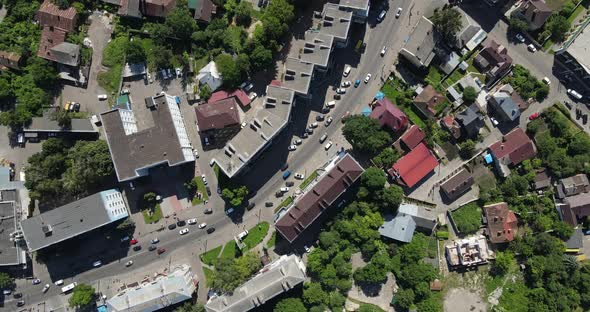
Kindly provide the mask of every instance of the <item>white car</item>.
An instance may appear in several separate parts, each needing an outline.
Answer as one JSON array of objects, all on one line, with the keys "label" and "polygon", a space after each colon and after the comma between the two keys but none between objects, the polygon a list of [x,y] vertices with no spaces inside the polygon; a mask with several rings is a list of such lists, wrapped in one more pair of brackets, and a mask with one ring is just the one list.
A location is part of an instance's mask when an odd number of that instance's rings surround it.
[{"label": "white car", "polygon": [[281,187],[280,190],[281,192],[285,193],[289,191],[289,187]]},{"label": "white car", "polygon": [[332,123],[333,119],[331,116],[328,116],[328,117],[325,122],[325,126],[327,127],[328,126]]},{"label": "white car", "polygon": [[349,81],[344,81],[341,83],[341,87],[346,88],[344,87],[349,87],[351,84],[351,82]]},{"label": "white car", "polygon": [[249,82],[245,82],[239,87],[246,92],[248,92],[253,88],[253,84]]},{"label": "white car", "polygon": [[201,177],[203,182],[206,186],[208,183],[206,177],[203,173]]},{"label": "white car", "polygon": [[180,230],[179,233],[180,235],[184,235],[188,233],[189,233],[189,229],[187,228]]},{"label": "white car", "polygon": [[195,218],[190,218],[192,219],[188,219],[187,222],[189,225],[193,225],[197,223],[197,219]]},{"label": "white car", "polygon": [[344,88],[338,88],[337,90],[336,88],[336,93],[338,94],[342,94],[346,93],[346,89]]},{"label": "white car", "polygon": [[398,18],[400,17],[402,10],[402,8],[400,7],[398,7],[395,17]]},{"label": "white car", "polygon": [[147,77],[150,84],[153,83],[153,79],[150,73],[147,73]]},{"label": "white car", "polygon": [[325,145],[325,149],[326,151],[330,149],[332,145],[332,141],[330,141]]},{"label": "white car", "polygon": [[297,139],[293,141],[293,144],[296,145],[300,145],[302,144],[302,140],[301,139]]},{"label": "white car", "polygon": [[567,93],[572,97],[573,97],[578,100],[581,100],[582,99],[582,95],[578,92],[575,90],[571,89],[567,89]]},{"label": "white car", "polygon": [[103,264],[102,263],[100,260],[98,261],[93,262],[93,267],[99,267]]},{"label": "white car", "polygon": [[39,279],[34,279],[32,282],[33,285],[36,285],[41,283],[41,280]]},{"label": "white car", "polygon": [[490,117],[491,123],[492,121],[493,126],[498,126],[499,122],[493,117]]},{"label": "white car", "polygon": [[318,123],[316,122],[314,122],[310,124],[309,127],[310,128],[317,128],[318,127]]},{"label": "white car", "polygon": [[515,36],[518,41],[518,42],[523,43],[525,42],[525,39],[523,35],[519,33],[517,34],[515,35],[517,36]]},{"label": "white car", "polygon": [[198,159],[199,158],[199,154],[197,150],[194,150],[193,153],[194,153],[194,157]]},{"label": "white car", "polygon": [[133,262],[134,261],[130,260],[126,262],[125,266],[128,267],[134,264],[133,263]]},{"label": "white car", "polygon": [[295,151],[297,148],[297,146],[295,145],[290,145],[288,148],[289,151]]},{"label": "white car", "polygon": [[303,174],[299,173],[295,173],[294,178],[295,176],[295,179],[303,180],[305,177]]},{"label": "white car", "polygon": [[159,239],[157,238],[155,238],[151,240],[151,244],[157,244],[159,241]]},{"label": "white car", "polygon": [[213,167],[215,164],[215,160],[213,159],[211,159],[209,163],[210,167]]},{"label": "white car", "polygon": [[198,228],[201,229],[205,228],[207,225],[207,223],[202,223],[200,224],[199,224]]},{"label": "white car", "polygon": [[105,100],[109,97],[105,94],[102,94],[98,95],[98,100]]},{"label": "white car", "polygon": [[306,244],[304,247],[305,252],[308,253],[311,251],[310,246],[309,248]]},{"label": "white car", "polygon": [[43,287],[42,292],[45,293],[49,290],[50,286],[50,284],[47,284]]},{"label": "white car", "polygon": [[349,65],[347,65],[344,70],[343,72],[343,76],[346,77],[350,74],[351,68],[351,66]]},{"label": "white car", "polygon": [[244,230],[244,231],[238,234],[237,236],[240,241],[245,237],[248,235],[248,231],[246,230]]},{"label": "white car", "polygon": [[54,283],[56,286],[60,286],[64,284],[64,281],[62,280],[57,280],[59,281],[55,281]]},{"label": "white car", "polygon": [[365,78],[364,81],[366,83],[368,83],[372,76],[370,73],[368,73]]},{"label": "white car", "polygon": [[550,85],[551,83],[550,79],[548,77],[544,77],[542,80],[545,84]]},{"label": "white car", "polygon": [[537,51],[536,47],[532,44],[529,44],[527,47],[529,51],[533,52],[533,53]]},{"label": "white car", "polygon": [[130,93],[130,90],[126,88],[127,89],[122,89],[121,92],[122,95],[125,95]]},{"label": "white car", "polygon": [[381,51],[380,54],[382,57],[386,54],[387,48],[388,47],[384,46]]},{"label": "white car", "polygon": [[177,78],[181,78],[182,76],[182,72],[181,68],[176,68],[175,71],[176,69],[176,74]]},{"label": "white car", "polygon": [[250,92],[249,98],[251,101],[255,100],[257,98],[257,94],[256,92],[252,92],[251,94]]}]

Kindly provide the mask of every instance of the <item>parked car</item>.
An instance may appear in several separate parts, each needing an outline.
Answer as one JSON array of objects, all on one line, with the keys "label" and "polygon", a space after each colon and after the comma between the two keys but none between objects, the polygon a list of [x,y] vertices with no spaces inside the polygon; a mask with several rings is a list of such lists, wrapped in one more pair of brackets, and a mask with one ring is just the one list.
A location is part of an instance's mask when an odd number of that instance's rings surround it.
[{"label": "parked car", "polygon": [[344,81],[342,82],[341,83],[341,87],[345,88],[351,86],[351,82],[349,81]]},{"label": "parked car", "polygon": [[545,84],[550,85],[551,83],[550,79],[548,77],[544,77],[542,80]]},{"label": "parked car", "polygon": [[57,286],[60,286],[64,284],[64,281],[60,279],[61,280],[59,280],[53,283]]},{"label": "parked car", "polygon": [[283,196],[283,192],[281,192],[280,190],[275,192],[275,197],[279,198]]},{"label": "parked car", "polygon": [[206,192],[208,196],[211,196],[211,191],[209,186],[206,186]]},{"label": "parked car", "polygon": [[41,280],[37,278],[33,280],[32,283],[34,285],[40,284],[41,282]]},{"label": "parked car", "polygon": [[308,253],[311,251],[310,247],[306,245],[304,247],[305,252]]},{"label": "parked car", "polygon": [[285,180],[291,175],[291,171],[289,170],[288,170],[284,172],[283,175],[283,179]]},{"label": "parked car", "polygon": [[346,90],[345,88],[338,88],[336,91],[337,94],[345,94]]},{"label": "parked car", "polygon": [[249,98],[252,102],[253,101],[257,98],[257,94],[256,92],[252,92],[251,94],[250,92]]},{"label": "parked car", "polygon": [[155,238],[150,241],[151,244],[155,244],[159,243],[159,239],[157,238]]},{"label": "parked car", "polygon": [[130,94],[130,90],[127,88],[123,89],[122,89],[120,93],[122,94],[120,95],[125,95]]},{"label": "parked car", "polygon": [[281,167],[281,171],[283,171],[287,170],[288,166],[288,163],[284,163]]},{"label": "parked car", "polygon": [[202,223],[200,224],[199,224],[198,228],[201,229],[205,228],[207,225],[207,223]]},{"label": "parked car", "polygon": [[294,178],[295,176],[295,179],[303,180],[305,178],[304,174],[299,173],[295,173]]},{"label": "parked car", "polygon": [[322,143],[327,139],[327,133],[324,134],[320,137],[319,142]]},{"label": "parked car", "polygon": [[214,232],[215,230],[215,228],[214,227],[210,227],[206,230],[208,234],[210,234]]},{"label": "parked car", "polygon": [[325,117],[323,116],[325,115],[320,115],[322,114],[316,116],[316,121],[323,121]]},{"label": "parked car", "polygon": [[148,249],[150,251],[156,250],[158,248],[156,246],[152,245],[150,245]]},{"label": "parked car", "polygon": [[45,293],[49,290],[50,286],[50,284],[47,284],[43,287],[42,292]]},{"label": "parked car", "polygon": [[130,260],[126,262],[125,266],[128,267],[134,264],[133,263],[133,262],[134,261]]},{"label": "parked car", "polygon": [[385,17],[387,12],[386,10],[382,10],[377,17],[377,22],[379,22],[379,23],[383,21]]},{"label": "parked car", "polygon": [[197,223],[197,219],[195,218],[190,218],[192,219],[188,219],[187,222],[189,225],[193,225]]},{"label": "parked car", "polygon": [[580,100],[582,99],[582,95],[578,92],[575,90],[571,89],[567,89],[567,93],[572,97],[578,100]]},{"label": "parked car", "polygon": [[23,300],[19,300],[20,301],[17,301],[16,305],[18,306],[16,307],[21,307],[25,305],[25,301]]},{"label": "parked car", "polygon": [[395,17],[398,18],[400,17],[402,12],[402,8],[400,7],[398,7]]},{"label": "parked car", "polygon": [[250,210],[254,208],[255,206],[255,202],[249,202],[247,206],[246,207],[247,210]]},{"label": "parked car", "polygon": [[302,144],[302,140],[300,139],[295,139],[293,142],[294,145],[300,145]]},{"label": "parked car", "polygon": [[74,108],[72,109],[76,112],[79,112],[81,107],[81,104],[77,102],[75,103],[74,104]]},{"label": "parked car", "polygon": [[180,235],[184,235],[188,233],[189,233],[189,229],[187,228],[183,228],[185,229],[181,229],[179,232]]},{"label": "parked car", "polygon": [[364,81],[366,83],[368,83],[372,76],[370,73],[368,73],[365,78]]},{"label": "parked car", "polygon": [[289,187],[281,187],[280,190],[281,192],[285,193],[289,191]]},{"label": "parked car", "polygon": [[14,293],[13,296],[13,298],[17,299],[22,297],[22,293],[18,292],[19,293]]},{"label": "parked car", "polygon": [[518,32],[515,36],[518,42],[523,43],[525,42],[525,39],[523,35],[519,33]]},{"label": "parked car", "polygon": [[273,203],[271,202],[266,202],[265,205],[267,207],[272,207],[273,205]]},{"label": "parked car", "polygon": [[383,56],[386,54],[387,50],[387,47],[385,46],[383,46],[382,51],[381,49],[380,56],[384,57]]},{"label": "parked car", "polygon": [[138,240],[134,238],[132,240],[131,238],[130,244],[133,245],[137,244],[138,242]]},{"label": "parked car", "polygon": [[531,51],[533,53],[537,51],[536,46],[535,48],[534,44],[529,44],[527,47],[529,51]]},{"label": "parked car", "polygon": [[248,235],[248,231],[246,230],[244,230],[244,231],[238,234],[237,237],[240,241],[245,237]]},{"label": "parked car", "polygon": [[330,149],[332,145],[332,141],[330,141],[325,145],[325,149],[326,151]]},{"label": "parked car", "polygon": [[350,74],[351,68],[351,66],[350,65],[346,65],[346,66],[343,72],[343,76],[346,77]]},{"label": "parked car", "polygon": [[540,114],[541,113],[537,112],[535,113],[534,113],[529,116],[529,120],[533,120],[537,119],[540,115]]},{"label": "parked car", "polygon": [[294,182],[292,181],[286,181],[285,184],[287,187],[292,187],[294,186]]},{"label": "parked car", "polygon": [[232,214],[234,212],[234,208],[230,208],[226,210],[225,209],[225,214],[228,215]]},{"label": "parked car", "polygon": [[306,132],[309,134],[313,134],[314,130],[313,128],[308,128],[310,127],[306,128]]},{"label": "parked car", "polygon": [[160,248],[158,249],[157,250],[157,254],[159,255],[166,252],[166,249],[164,248]]},{"label": "parked car", "polygon": [[212,213],[212,209],[210,208],[206,208],[204,211],[205,214],[211,214]]},{"label": "parked car", "polygon": [[291,151],[295,151],[297,148],[297,146],[295,145],[290,145],[289,147],[288,145],[288,150]]},{"label": "parked car", "polygon": [[98,100],[105,100],[109,97],[105,94],[102,94],[98,95]]},{"label": "parked car", "polygon": [[490,117],[490,121],[492,122],[493,126],[498,126],[499,122],[493,117]]},{"label": "parked car", "polygon": [[176,228],[176,224],[172,223],[173,224],[168,225],[168,229],[170,230],[174,230]]},{"label": "parked car", "polygon": [[181,227],[186,225],[186,221],[182,220],[178,220],[176,223],[177,226]]},{"label": "parked car", "polygon": [[310,124],[309,127],[310,128],[317,128],[318,127],[318,123],[316,122],[314,122]]},{"label": "parked car", "polygon": [[326,127],[330,125],[333,120],[333,119],[330,115],[325,122],[325,125]]},{"label": "parked car", "polygon": [[140,251],[142,249],[141,245],[135,245],[133,248],[134,251]]}]

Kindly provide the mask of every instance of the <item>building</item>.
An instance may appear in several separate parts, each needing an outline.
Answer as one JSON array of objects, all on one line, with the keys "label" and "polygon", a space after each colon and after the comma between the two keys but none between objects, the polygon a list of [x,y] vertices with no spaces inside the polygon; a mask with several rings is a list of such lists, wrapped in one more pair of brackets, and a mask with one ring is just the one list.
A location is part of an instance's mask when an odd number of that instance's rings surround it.
[{"label": "building", "polygon": [[569,239],[565,242],[566,248],[566,253],[580,254],[579,253],[583,250],[581,250],[583,246],[584,238],[583,230],[580,228],[576,228],[573,232]]},{"label": "building", "polygon": [[263,106],[255,108],[254,118],[247,120],[242,120],[248,124],[238,132],[239,133],[226,143],[224,148],[216,153],[212,158],[226,175],[231,178],[246,169],[248,164],[254,159],[260,155],[263,150],[269,146],[273,139],[289,122],[291,109],[295,104],[295,92],[279,86],[273,85],[268,85],[266,89],[266,94],[263,99]]},{"label": "building", "polygon": [[507,84],[503,86],[497,91],[488,99],[488,103],[490,107],[494,113],[494,115],[498,116],[501,121],[508,122],[513,122],[518,121],[521,113],[521,106],[525,105],[523,100],[511,86]]},{"label": "building", "polygon": [[403,203],[399,206],[396,218],[386,217],[384,223],[378,230],[381,236],[391,239],[407,243],[411,242],[416,229],[431,235],[437,224],[437,218],[435,213],[430,209],[407,203]]},{"label": "building", "polygon": [[241,107],[246,107],[250,105],[251,101],[247,94],[241,89],[237,89],[231,92],[221,90],[213,93],[209,99],[207,103],[213,103],[230,98],[233,98]]},{"label": "building", "polygon": [[424,87],[421,93],[416,96],[413,101],[414,106],[427,118],[433,118],[436,114],[436,107],[441,104],[445,102],[445,97],[436,91],[432,85],[427,85],[429,86]]},{"label": "building", "polygon": [[110,189],[89,196],[30,218],[22,221],[21,224],[22,232],[30,253],[53,245],[69,239],[83,234],[128,217],[128,210],[125,201],[121,192],[115,189]]},{"label": "building", "polygon": [[79,45],[65,42],[67,33],[74,31],[78,20],[76,10],[72,7],[65,9],[61,9],[50,0],[46,0],[41,5],[37,13],[37,19],[42,29],[41,38],[37,55],[38,56],[53,62],[72,67],[77,67],[80,62],[80,49]]},{"label": "building", "polygon": [[462,169],[446,181],[442,183],[440,187],[441,191],[445,194],[447,198],[453,201],[458,198],[468,190],[469,190],[474,183],[474,179],[471,173],[466,169]]},{"label": "building", "polygon": [[445,251],[448,264],[451,268],[470,267],[485,264],[493,257],[493,253],[489,248],[486,240],[484,236],[474,236],[467,238],[454,241],[445,247]]},{"label": "building", "polygon": [[147,72],[146,63],[135,63],[133,64],[125,63],[125,67],[123,68],[123,72],[122,77],[125,79],[134,78],[136,77],[145,75]]},{"label": "building", "polygon": [[240,122],[240,117],[237,106],[236,100],[233,98],[228,98],[212,103],[201,104],[195,107],[198,131],[202,133],[210,131],[217,132],[219,131],[224,132],[229,131],[233,133],[239,128]]},{"label": "building", "polygon": [[558,206],[558,210],[560,214],[563,221],[575,227],[586,217],[590,216],[590,193],[580,193],[580,194],[571,196],[564,199],[564,203]]},{"label": "building", "polygon": [[18,267],[27,268],[27,257],[22,245],[20,242],[23,238],[20,229],[20,221],[23,215],[23,208],[26,212],[29,203],[28,192],[24,185],[24,181],[13,181],[12,178],[14,172],[12,168],[8,167],[0,167],[0,216],[2,216],[2,222],[0,222],[0,268],[4,269]]},{"label": "building", "polygon": [[297,59],[301,62],[314,65],[314,70],[324,72],[331,67],[330,61],[332,51],[332,47],[334,44],[334,36],[323,32],[310,31],[306,31],[303,40],[296,40],[293,44],[291,50],[294,53],[291,53],[292,57]]},{"label": "building", "polygon": [[461,136],[461,126],[457,121],[452,115],[448,115],[448,116],[443,117],[440,122],[443,127],[448,130],[454,139],[459,139]]},{"label": "building", "polygon": [[149,175],[149,169],[162,164],[174,166],[194,161],[194,157],[191,144],[187,133],[179,106],[176,97],[162,93],[149,99],[153,106],[150,110],[148,120],[143,120],[140,124],[136,120],[133,111],[125,109],[114,109],[100,114],[103,127],[119,182],[129,181],[141,176]]},{"label": "building", "polygon": [[527,0],[521,2],[517,9],[513,11],[513,16],[520,18],[526,21],[529,26],[529,30],[535,31],[541,28],[549,18],[551,16],[552,12],[551,8],[546,4],[544,0]]},{"label": "building", "polygon": [[512,166],[520,164],[524,160],[532,158],[536,156],[536,147],[532,141],[521,128],[516,128],[507,134],[499,141],[493,144],[488,148],[493,158],[494,163],[501,176],[507,177],[510,173],[508,166]]},{"label": "building", "polygon": [[21,55],[18,54],[14,52],[0,51],[0,71],[7,70],[5,69],[10,69],[19,70],[20,68],[21,59]]},{"label": "building", "polygon": [[504,202],[483,206],[484,218],[484,223],[486,223],[486,234],[491,242],[494,244],[499,244],[513,241],[517,235],[518,231],[518,221],[515,213],[508,208],[508,204]]},{"label": "building", "polygon": [[403,56],[412,64],[418,68],[426,69],[432,61],[435,55],[434,49],[439,39],[439,35],[435,32],[433,23],[425,17],[422,16],[412,31],[400,53]]},{"label": "building", "polygon": [[302,284],[306,280],[305,265],[301,259],[297,256],[293,255],[284,255],[267,265],[262,269],[256,275],[233,291],[234,293],[211,297],[205,306],[206,312],[245,312],[258,308],[278,295],[288,292]]},{"label": "building", "polygon": [[400,138],[400,140],[404,145],[408,151],[412,150],[421,143],[422,143],[425,137],[425,133],[424,132],[420,127],[416,125],[412,125]]},{"label": "building", "polygon": [[385,96],[383,99],[376,101],[373,106],[372,111],[369,117],[378,121],[381,127],[387,126],[388,127],[395,132],[399,132],[405,130],[408,124],[408,119],[406,115]]},{"label": "building", "polygon": [[339,4],[327,3],[323,6],[320,25],[318,31],[326,35],[333,36],[335,47],[339,48],[346,47],[349,42],[349,33],[353,15],[352,11],[341,10]]},{"label": "building", "polygon": [[577,82],[578,87],[577,91],[583,94],[589,92],[590,92],[590,54],[588,54],[588,42],[590,42],[590,31],[585,30],[590,23],[588,19],[580,25],[555,53],[554,61],[555,61],[558,72],[569,80],[575,77]]},{"label": "building", "polygon": [[72,6],[66,9],[61,9],[50,0],[45,0],[41,5],[37,13],[36,18],[40,25],[44,27],[52,27],[60,30],[64,32],[71,32],[75,30],[77,24],[78,18],[76,11]]},{"label": "building", "polygon": [[71,119],[69,126],[61,127],[58,122],[47,115],[40,117],[33,117],[30,125],[22,129],[17,132],[23,134],[25,140],[34,142],[53,137],[60,137],[65,138],[90,140],[98,138],[99,134],[98,130],[92,125],[91,121],[87,118],[82,119],[76,118]]},{"label": "building", "polygon": [[557,193],[557,197],[561,199],[569,196],[573,196],[581,193],[585,193],[590,191],[590,183],[588,178],[586,174],[581,173],[576,175],[569,177],[561,179],[556,187]]},{"label": "building", "polygon": [[409,188],[413,187],[424,178],[438,166],[438,161],[436,158],[424,143],[420,143],[417,147],[397,161],[388,172],[391,177],[398,183]]},{"label": "building", "polygon": [[452,51],[442,48],[437,48],[439,49],[435,49],[437,55],[440,62],[439,67],[444,74],[448,75],[452,73],[462,61],[460,56],[456,52]]},{"label": "building", "polygon": [[197,287],[198,283],[197,275],[193,274],[189,265],[184,264],[173,268],[168,273],[167,271],[155,273],[154,277],[150,274],[146,274],[143,280],[133,283],[125,285],[120,292],[106,301],[107,312],[132,312],[141,311],[146,312],[157,311],[191,299]]},{"label": "building", "polygon": [[484,41],[487,37],[487,33],[478,25],[471,24],[467,24],[467,26],[462,29],[457,35],[453,46],[459,50],[464,49],[468,51],[472,51]]},{"label": "building", "polygon": [[285,88],[293,91],[299,96],[306,98],[310,96],[308,93],[313,78],[314,70],[314,65],[309,63],[302,62],[298,59],[288,57],[284,63],[284,73],[283,77],[281,81],[281,86]]},{"label": "building", "polygon": [[157,17],[166,17],[170,11],[176,7],[176,0],[141,0],[140,3],[140,10],[144,16]]},{"label": "building", "polygon": [[142,13],[140,10],[140,6],[141,0],[120,0],[118,14],[122,16],[137,18],[142,18]]},{"label": "building", "polygon": [[216,12],[216,7],[212,0],[188,0],[188,8],[193,14],[194,19],[201,22],[208,23],[211,21],[212,17]]},{"label": "building", "polygon": [[489,38],[483,43],[484,47],[474,59],[473,64],[483,73],[485,73],[489,85],[507,73],[510,69],[512,65],[512,59],[508,54],[507,48],[499,44],[491,38]]},{"label": "building", "polygon": [[293,242],[327,210],[335,204],[342,194],[344,194],[361,176],[364,170],[356,160],[350,154],[346,154],[337,159],[325,168],[326,173],[319,177],[319,181],[310,189],[302,195],[298,197],[292,206],[277,219],[275,226],[278,233],[291,243]]},{"label": "building", "polygon": [[352,21],[359,23],[365,23],[368,17],[370,9],[370,0],[341,0],[339,3],[339,10],[350,11],[352,12]]},{"label": "building", "polygon": [[[552,183],[551,178],[548,174],[546,169],[544,168],[536,169],[534,182],[535,190],[537,191],[547,189],[551,187]],[[559,192],[558,190],[558,194],[559,196]]]},{"label": "building", "polygon": [[207,84],[212,91],[217,90],[223,84],[223,80],[220,74],[214,61],[210,61],[206,66],[199,70],[199,73],[196,78],[200,85]]},{"label": "building", "polygon": [[474,103],[457,115],[456,119],[461,126],[466,137],[470,138],[474,138],[478,136],[480,129],[484,127],[484,117],[479,111],[477,104]]}]

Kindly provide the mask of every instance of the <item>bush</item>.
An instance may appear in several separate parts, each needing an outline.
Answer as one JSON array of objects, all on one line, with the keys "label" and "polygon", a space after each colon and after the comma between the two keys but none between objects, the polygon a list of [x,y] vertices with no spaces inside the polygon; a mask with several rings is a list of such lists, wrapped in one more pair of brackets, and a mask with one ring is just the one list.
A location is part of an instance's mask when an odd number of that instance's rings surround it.
[{"label": "bush", "polygon": [[436,233],[436,237],[440,240],[445,240],[449,239],[449,232],[447,231],[437,231]]},{"label": "bush", "polygon": [[546,98],[549,92],[549,86],[545,84],[540,81],[530,73],[530,71],[522,66],[517,64],[512,71],[512,75],[507,78],[506,82],[512,85],[516,90],[521,97],[526,100],[530,98],[533,98],[540,102]]}]

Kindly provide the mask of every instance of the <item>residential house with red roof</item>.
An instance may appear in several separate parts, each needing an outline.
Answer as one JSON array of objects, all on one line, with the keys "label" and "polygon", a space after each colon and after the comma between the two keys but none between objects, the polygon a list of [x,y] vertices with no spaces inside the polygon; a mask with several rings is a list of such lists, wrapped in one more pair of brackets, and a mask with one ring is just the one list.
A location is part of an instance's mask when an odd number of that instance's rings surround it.
[{"label": "residential house with red roof", "polygon": [[297,198],[292,206],[278,218],[275,224],[276,230],[288,241],[292,243],[309,227],[330,208],[334,206],[339,197],[359,179],[364,170],[358,162],[349,154],[345,154],[344,156],[338,159],[326,168],[327,172],[319,177],[319,181],[309,190]]},{"label": "residential house with red roof", "polygon": [[200,132],[203,132],[211,130],[219,130],[238,125],[240,122],[240,118],[236,102],[234,98],[227,98],[216,102],[203,104],[195,106],[195,110],[197,119],[197,126]]},{"label": "residential house with red roof", "polygon": [[510,210],[506,202],[502,202],[500,203],[491,204],[483,207],[485,219],[486,224],[487,222],[486,232],[492,244],[498,244],[510,242],[514,240],[518,232],[518,221],[514,212]]},{"label": "residential house with red roof", "polygon": [[405,146],[408,151],[413,150],[419,144],[423,141],[425,137],[425,133],[424,132],[421,128],[416,125],[412,125],[400,138],[400,140]]},{"label": "residential house with red roof", "polygon": [[424,143],[420,143],[411,151],[396,162],[388,172],[390,176],[400,184],[412,188],[431,172],[435,169],[438,164],[438,160]]},{"label": "residential house with red roof", "polygon": [[408,124],[408,119],[406,115],[396,106],[387,98],[384,97],[383,99],[379,100],[374,104],[373,109],[369,117],[378,121],[381,127],[387,126],[395,132],[404,131]]},{"label": "residential house with red roof", "polygon": [[496,167],[501,176],[505,177],[510,174],[509,166],[519,165],[522,161],[535,157],[537,152],[536,147],[532,141],[521,128],[516,128],[507,134],[499,141],[493,144],[488,148],[492,156]]},{"label": "residential house with red roof", "polygon": [[414,98],[413,103],[416,108],[427,118],[433,118],[436,114],[436,106],[444,102],[445,101],[445,97],[436,91],[432,85],[427,85],[429,86],[424,87],[420,93]]},{"label": "residential house with red roof", "polygon": [[251,101],[246,92],[241,89],[237,89],[231,92],[225,91],[220,91],[214,92],[211,96],[208,101],[208,103],[214,103],[221,100],[229,98],[235,98],[236,102],[240,104],[243,107],[250,105]]}]

